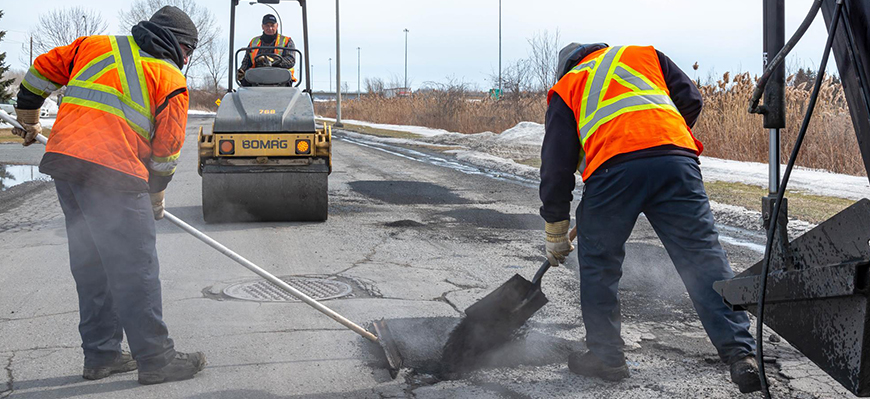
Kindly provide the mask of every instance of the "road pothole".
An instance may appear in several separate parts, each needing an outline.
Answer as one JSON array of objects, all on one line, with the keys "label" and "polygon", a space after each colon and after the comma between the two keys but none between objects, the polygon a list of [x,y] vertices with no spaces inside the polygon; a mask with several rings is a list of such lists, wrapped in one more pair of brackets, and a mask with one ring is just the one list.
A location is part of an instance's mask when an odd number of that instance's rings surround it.
[{"label": "road pothole", "polygon": [[[441,362],[442,351],[450,334],[461,319],[456,317],[430,317],[426,318],[405,318],[388,320],[394,340],[404,360],[404,366],[412,370],[407,381],[414,387],[437,384],[442,381],[464,377],[466,375],[450,373]],[[469,372],[480,369],[511,368],[522,366],[539,366],[567,362],[567,355],[586,348],[582,342],[563,339],[528,329],[523,329],[515,335],[514,339],[503,346],[480,356]],[[366,343],[365,345],[375,351],[379,349]]]},{"label": "road pothole", "polygon": [[399,220],[397,221],[384,223],[384,226],[389,227],[407,228],[422,227],[426,226],[425,224],[412,220]]},{"label": "road pothole", "polygon": [[376,200],[395,205],[409,205],[426,204],[435,205],[466,204],[471,202],[461,197],[449,189],[432,183],[412,181],[354,181],[347,184],[356,192]]}]

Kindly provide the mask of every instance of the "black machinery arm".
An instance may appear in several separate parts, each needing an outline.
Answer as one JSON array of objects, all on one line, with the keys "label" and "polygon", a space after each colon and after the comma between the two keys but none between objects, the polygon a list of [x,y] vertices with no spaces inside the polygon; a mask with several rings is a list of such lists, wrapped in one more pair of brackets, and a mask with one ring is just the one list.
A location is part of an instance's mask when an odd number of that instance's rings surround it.
[{"label": "black machinery arm", "polygon": [[[851,392],[862,397],[870,396],[870,200],[863,199],[787,244],[789,252],[786,257],[781,246],[769,247],[770,253],[763,322]],[[838,4],[842,2],[831,48],[838,68],[864,164],[870,177],[870,68],[870,2],[863,0],[821,0],[820,7],[828,28],[835,26]],[[717,282],[714,287],[731,307],[758,313],[758,298],[762,288],[763,262],[759,262],[733,279]]]}]

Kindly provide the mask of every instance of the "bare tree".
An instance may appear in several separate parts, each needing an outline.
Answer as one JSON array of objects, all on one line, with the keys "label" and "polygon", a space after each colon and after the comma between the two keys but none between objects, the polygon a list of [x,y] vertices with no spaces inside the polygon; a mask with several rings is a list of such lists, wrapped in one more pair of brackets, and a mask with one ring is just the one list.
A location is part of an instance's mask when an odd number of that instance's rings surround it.
[{"label": "bare tree", "polygon": [[[147,20],[157,11],[167,5],[176,6],[188,14],[198,29],[199,41],[198,47],[204,49],[212,43],[220,34],[219,26],[215,22],[214,14],[207,8],[200,5],[194,0],[135,0],[128,10],[119,11],[119,18],[121,26],[126,28],[126,32],[141,21]],[[205,51],[195,51],[190,58],[185,74],[186,77],[190,71],[202,66],[208,56]]]},{"label": "bare tree", "polygon": [[390,79],[389,86],[390,89],[402,88],[409,89],[413,84],[413,78],[407,78],[407,83],[409,87],[405,87],[405,83],[406,81],[404,75],[393,74]]},{"label": "bare tree", "polygon": [[[105,33],[107,29],[107,22],[103,20],[100,12],[77,6],[67,8],[51,10],[46,13],[40,14],[37,26],[31,29],[29,34],[32,38],[34,57],[47,52],[56,47],[68,45],[81,36],[99,35]],[[22,44],[21,57],[28,57],[23,62],[29,65],[30,42]]]},{"label": "bare tree", "polygon": [[221,37],[210,42],[204,46],[200,47],[200,52],[203,60],[204,80],[208,83],[209,89],[215,93],[221,92],[224,88],[221,84],[226,77],[227,69],[227,59],[224,52],[227,46],[227,41]]},{"label": "bare tree", "polygon": [[385,91],[385,84],[382,78],[365,78],[364,82],[365,84],[366,91],[371,94],[382,96]]},{"label": "bare tree", "polygon": [[534,89],[537,91],[546,91],[556,83],[557,73],[558,56],[560,41],[560,32],[557,28],[555,34],[551,35],[547,30],[536,32],[533,37],[527,39],[530,46],[529,62],[536,83]]},{"label": "bare tree", "polygon": [[511,96],[517,96],[535,89],[534,76],[534,70],[530,59],[519,59],[514,63],[507,66],[502,73],[502,83],[505,94]]}]

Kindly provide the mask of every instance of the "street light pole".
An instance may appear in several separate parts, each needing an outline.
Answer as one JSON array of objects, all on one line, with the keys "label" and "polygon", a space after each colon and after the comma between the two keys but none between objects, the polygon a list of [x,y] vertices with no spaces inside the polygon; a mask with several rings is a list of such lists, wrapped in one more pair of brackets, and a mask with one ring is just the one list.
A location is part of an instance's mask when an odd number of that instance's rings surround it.
[{"label": "street light pole", "polygon": [[359,101],[360,97],[361,79],[360,70],[361,72],[360,65],[360,53],[361,47],[357,47],[358,53],[358,92],[357,98]]},{"label": "street light pole", "polygon": [[408,91],[408,87],[407,66],[407,60],[408,38],[408,34],[409,30],[406,28],[404,29],[405,37],[405,70],[404,89]]},{"label": "street light pole", "polygon": [[336,89],[336,121],[335,126],[342,127],[341,118],[341,89],[340,66],[340,37],[339,0],[336,0]]},{"label": "street light pole", "polygon": [[499,0],[499,65],[498,88],[498,95],[500,98],[502,87],[502,2],[503,1]]},{"label": "street light pole", "polygon": [[273,10],[277,17],[279,22],[279,33],[282,37],[283,35],[283,23],[280,15],[275,8],[268,4],[263,3],[259,3],[255,1],[252,1],[248,3],[251,5],[257,4],[261,4],[267,6]]}]

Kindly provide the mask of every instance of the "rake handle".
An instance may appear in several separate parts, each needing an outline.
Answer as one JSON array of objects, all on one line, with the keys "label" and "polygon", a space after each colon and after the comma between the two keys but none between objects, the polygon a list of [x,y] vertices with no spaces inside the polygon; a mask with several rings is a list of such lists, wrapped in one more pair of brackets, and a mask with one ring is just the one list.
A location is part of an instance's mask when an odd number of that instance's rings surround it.
[{"label": "rake handle", "polygon": [[[3,110],[0,110],[0,118],[7,123],[11,124],[13,127],[24,130],[23,126],[14,118]],[[47,139],[43,134],[39,134],[35,137],[37,141],[42,144],[47,144]]]},{"label": "rake handle", "polygon": [[[298,290],[218,242],[175,216],[168,211],[164,211],[164,218],[211,247],[291,294],[317,310],[365,338],[375,343],[379,342],[379,338],[373,334]],[[22,126],[12,117],[4,111],[0,110],[0,118],[14,127],[24,130]],[[47,138],[39,133],[35,139],[42,144],[47,144]]]}]

